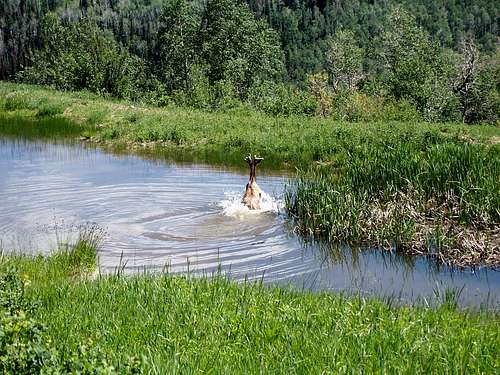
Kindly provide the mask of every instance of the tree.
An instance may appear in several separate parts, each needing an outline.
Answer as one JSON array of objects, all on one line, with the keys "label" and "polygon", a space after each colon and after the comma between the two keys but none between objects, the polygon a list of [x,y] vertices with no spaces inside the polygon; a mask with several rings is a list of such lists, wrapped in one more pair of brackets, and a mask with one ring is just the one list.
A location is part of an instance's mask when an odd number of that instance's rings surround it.
[{"label": "tree", "polygon": [[328,85],[328,76],[326,72],[319,72],[321,73],[312,74],[307,77],[308,90],[313,96],[316,100],[318,104],[317,113],[322,116],[326,117],[331,114],[332,110],[333,102],[334,98]]},{"label": "tree", "polygon": [[326,54],[326,68],[329,74],[329,80],[334,90],[345,89],[351,91],[355,89],[357,84],[363,77],[363,69],[362,65],[363,59],[363,54],[362,50],[357,44],[354,33],[349,30],[338,30],[334,37],[329,40],[328,46],[328,50]]},{"label": "tree", "polygon": [[84,18],[68,26],[64,26],[55,14],[49,13],[44,19],[41,38],[43,47],[35,53],[33,59],[36,64],[20,72],[18,77],[27,82],[52,85],[60,89],[71,90],[87,89],[100,94],[106,94],[131,99],[140,99],[142,94],[152,89],[150,85],[156,85],[156,81],[149,73],[143,60],[136,56],[130,54],[111,37],[105,34],[95,23],[92,19]]},{"label": "tree", "polygon": [[182,88],[186,91],[189,91],[191,87],[190,74],[190,67],[194,63],[197,56],[197,37],[200,26],[200,18],[193,6],[184,0],[168,0],[163,7],[160,19],[160,27],[158,33],[159,48],[161,61],[161,66],[163,78],[171,90]]},{"label": "tree", "polygon": [[209,0],[203,5],[182,0],[169,0],[162,9],[161,26],[158,35],[163,77],[171,90],[183,89],[188,94],[193,88],[191,71],[196,70],[197,81],[204,81],[198,72],[203,71],[207,76],[209,85],[225,88],[220,92],[233,93],[240,97],[245,95],[249,87],[259,80],[278,78],[284,70],[282,53],[276,33],[263,21],[258,21],[246,6],[235,0]]},{"label": "tree", "polygon": [[456,79],[453,89],[460,99],[462,117],[464,122],[468,122],[472,110],[474,105],[473,100],[473,93],[476,83],[479,64],[479,52],[473,39],[469,38],[463,44],[461,50],[462,55],[459,69],[459,73]]},{"label": "tree", "polygon": [[498,121],[498,115],[500,108],[500,100],[499,96],[500,78],[499,57],[498,53],[488,58],[487,56],[481,56],[474,39],[470,37],[463,42],[461,49],[461,56],[454,83],[453,89],[459,99],[463,122],[470,123],[483,120]]},{"label": "tree", "polygon": [[208,0],[202,16],[202,22],[203,28],[200,35],[201,39],[201,56],[208,67],[208,77],[211,84],[223,80],[228,80],[233,84],[237,93],[243,95],[256,81],[276,78],[283,74],[284,68],[282,51],[279,45],[277,34],[263,21],[258,21],[250,11],[248,7],[234,0]]},{"label": "tree", "polygon": [[395,8],[389,15],[386,22],[386,26],[380,37],[381,48],[380,53],[381,60],[385,68],[382,77],[384,83],[389,94],[397,99],[405,98],[414,102],[419,110],[423,113],[427,101],[432,92],[432,82],[436,79],[439,51],[436,45],[432,42],[428,33],[416,24],[414,17],[401,8]]}]

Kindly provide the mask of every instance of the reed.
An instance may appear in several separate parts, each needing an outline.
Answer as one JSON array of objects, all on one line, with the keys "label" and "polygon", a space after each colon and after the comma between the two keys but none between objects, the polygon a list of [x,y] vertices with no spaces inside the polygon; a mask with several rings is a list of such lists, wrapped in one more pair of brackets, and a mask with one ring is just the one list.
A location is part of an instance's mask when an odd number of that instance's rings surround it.
[{"label": "reed", "polygon": [[392,136],[361,145],[351,144],[348,158],[337,159],[334,163],[314,167],[300,173],[298,178],[288,185],[285,197],[287,209],[296,220],[297,231],[333,241],[358,245],[383,246],[415,254],[434,254],[440,261],[457,265],[470,265],[479,264],[500,265],[500,255],[498,225],[500,221],[500,147],[496,145],[475,144],[436,136],[431,142],[420,138],[402,139]]}]

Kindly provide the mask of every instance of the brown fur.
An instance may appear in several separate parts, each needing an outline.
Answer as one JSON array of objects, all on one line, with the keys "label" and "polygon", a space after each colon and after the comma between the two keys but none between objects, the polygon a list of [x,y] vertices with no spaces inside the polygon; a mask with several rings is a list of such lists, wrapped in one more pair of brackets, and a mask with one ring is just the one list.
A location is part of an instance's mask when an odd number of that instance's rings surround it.
[{"label": "brown fur", "polygon": [[248,155],[244,160],[249,164],[250,170],[250,175],[248,183],[246,185],[244,196],[243,195],[242,203],[246,205],[250,210],[260,209],[260,204],[262,192],[256,181],[256,165],[260,163],[264,159],[260,157]]}]

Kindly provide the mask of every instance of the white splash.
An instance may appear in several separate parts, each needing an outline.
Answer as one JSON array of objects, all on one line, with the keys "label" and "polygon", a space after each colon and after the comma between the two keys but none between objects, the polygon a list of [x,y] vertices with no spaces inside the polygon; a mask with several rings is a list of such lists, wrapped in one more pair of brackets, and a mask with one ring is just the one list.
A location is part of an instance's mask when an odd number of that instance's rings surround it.
[{"label": "white splash", "polygon": [[262,192],[261,201],[261,209],[257,210],[251,210],[246,206],[242,202],[242,192],[224,192],[225,198],[217,205],[222,208],[223,212],[222,213],[227,216],[240,216],[252,214],[257,214],[267,212],[271,212],[278,213],[283,207],[283,202],[280,200],[275,198],[264,192]]}]

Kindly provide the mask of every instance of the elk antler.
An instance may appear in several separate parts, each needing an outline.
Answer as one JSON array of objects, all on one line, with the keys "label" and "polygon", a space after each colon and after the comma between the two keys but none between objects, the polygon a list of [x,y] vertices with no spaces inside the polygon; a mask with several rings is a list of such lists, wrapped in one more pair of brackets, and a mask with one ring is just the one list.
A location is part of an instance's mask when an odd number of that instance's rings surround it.
[{"label": "elk antler", "polygon": [[259,156],[255,155],[254,156],[254,163],[257,164],[261,162],[261,161],[265,159]]},{"label": "elk antler", "polygon": [[248,154],[244,159],[249,165],[255,165],[261,162],[261,161],[265,159],[261,157],[260,156]]}]

